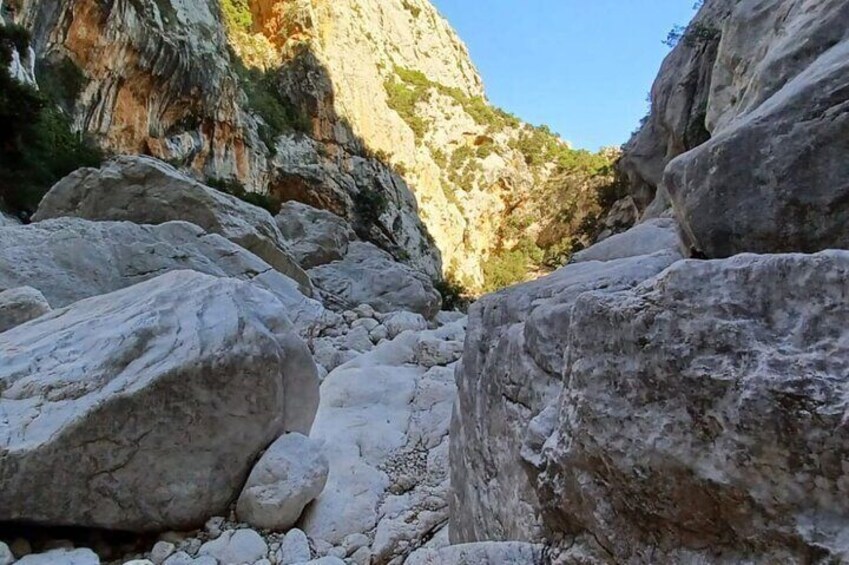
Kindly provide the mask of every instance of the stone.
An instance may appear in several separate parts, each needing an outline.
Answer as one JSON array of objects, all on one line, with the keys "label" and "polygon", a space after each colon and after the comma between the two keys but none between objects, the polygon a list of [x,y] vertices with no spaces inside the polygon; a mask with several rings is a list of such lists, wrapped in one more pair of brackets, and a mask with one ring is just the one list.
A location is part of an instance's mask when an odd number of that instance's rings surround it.
[{"label": "stone", "polygon": [[12,552],[17,558],[21,558],[32,553],[32,549],[31,545],[27,539],[21,538],[16,538],[10,545]]},{"label": "stone", "polygon": [[381,340],[388,339],[389,334],[389,330],[383,325],[379,325],[372,329],[369,333],[369,337],[373,343],[378,344]]},{"label": "stone", "polygon": [[340,260],[346,255],[349,243],[358,239],[351,226],[347,221],[329,211],[321,210],[300,202],[290,201],[283,204],[275,220],[284,239],[288,242],[291,253],[301,267],[307,269]]},{"label": "stone", "polygon": [[124,565],[155,565],[153,562],[147,559],[135,559],[133,560],[127,561],[122,564]]},{"label": "stone", "polygon": [[352,553],[349,558],[354,564],[359,565],[371,565],[372,561],[373,555],[369,547],[361,547]]},{"label": "stone", "polygon": [[309,351],[285,315],[285,309],[272,295],[245,282],[187,271],[176,271],[113,293],[83,300],[0,334],[0,348],[4,361],[0,366],[0,411],[5,415],[0,440],[6,451],[0,461],[0,520],[136,531],[188,530],[201,525],[208,516],[224,512],[241,488],[255,457],[275,438],[287,431],[309,433],[318,400],[318,379]]},{"label": "stone", "polygon": [[582,293],[592,290],[614,292],[635,286],[658,274],[679,259],[680,254],[668,252],[602,262],[591,261],[567,265],[549,276],[481,298],[470,309],[463,357],[456,369],[458,397],[451,426],[450,463],[452,480],[450,533],[452,543],[466,543],[496,539],[535,542],[544,540],[543,529],[538,517],[541,504],[526,471],[528,465],[521,455],[525,431],[531,420],[559,395],[563,385],[562,371],[568,343],[565,339],[575,301]]},{"label": "stone", "polygon": [[456,311],[442,311],[438,313],[434,320],[440,326],[453,323],[467,316],[463,312],[454,310]]},{"label": "stone", "polygon": [[265,557],[268,552],[267,544],[258,533],[250,529],[240,529],[225,532],[219,537],[202,545],[199,551],[199,556],[209,556],[214,558],[220,563],[226,565],[234,565],[254,562]]},{"label": "stone", "polygon": [[[330,464],[328,483],[321,495],[307,508],[300,525],[311,539],[321,539],[340,548],[349,556],[357,543],[366,543],[369,535],[374,535],[374,546],[368,550],[376,563],[402,562],[408,553],[448,520],[449,481],[448,476],[448,431],[455,394],[454,367],[427,368],[415,364],[418,343],[443,338],[439,330],[404,333],[332,371],[322,384],[321,402],[312,437],[324,441]],[[462,331],[458,334],[449,327],[444,333],[462,339]]]},{"label": "stone", "polygon": [[360,327],[364,328],[369,333],[379,325],[378,321],[370,317],[364,317],[354,321],[351,325],[352,329]]},{"label": "stone", "polygon": [[55,549],[44,553],[27,555],[16,562],[16,565],[100,565],[100,559],[94,552],[89,549]]},{"label": "stone", "polygon": [[456,545],[436,550],[428,549],[415,552],[404,564],[408,565],[465,565],[469,564],[494,565],[541,565],[545,563],[543,546],[517,542],[483,542],[468,544]]},{"label": "stone", "polygon": [[0,565],[10,565],[16,560],[14,555],[8,545],[0,540]]},{"label": "stone", "polygon": [[322,444],[297,433],[291,433],[278,438],[265,452],[252,470],[238,499],[236,509],[239,519],[255,527],[266,530],[285,531],[294,525],[307,505],[319,495],[326,484],[328,472],[328,461],[322,450]]},{"label": "stone", "polygon": [[323,557],[305,562],[298,565],[345,565],[345,561],[338,557],[334,556],[325,556]]},{"label": "stone", "polygon": [[316,286],[323,291],[339,298],[344,304],[367,304],[373,307],[376,311],[384,313],[400,310],[418,313],[427,318],[433,317],[440,310],[441,298],[429,277],[401,263],[396,262],[389,254],[370,243],[360,242],[352,242],[349,247],[348,252],[342,260],[310,269],[308,273]]},{"label": "stone", "polygon": [[150,553],[150,560],[156,565],[160,565],[171,555],[175,552],[176,548],[175,544],[164,541],[160,541],[155,544]]},{"label": "stone", "polygon": [[383,324],[387,330],[389,339],[393,339],[405,331],[421,331],[426,330],[428,326],[425,318],[418,314],[411,312],[393,312],[386,317]]},{"label": "stone", "polygon": [[207,232],[219,234],[253,253],[278,271],[297,282],[305,295],[312,296],[312,288],[309,278],[290,253],[273,217],[265,210],[202,184],[155,158],[137,155],[117,157],[103,164],[100,169],[85,168],[72,173],[57,183],[42,200],[33,218],[35,222],[58,217],[74,217],[100,221],[129,221],[138,224],[159,224],[175,221],[186,221],[197,225]]},{"label": "stone", "polygon": [[0,292],[0,333],[50,312],[51,308],[43,294],[34,288],[25,286]]},{"label": "stone", "polygon": [[352,328],[346,335],[344,339],[344,344],[346,348],[360,353],[363,353],[372,349],[374,345],[370,337],[369,332],[365,326],[359,325]]},{"label": "stone", "polygon": [[682,245],[678,232],[677,222],[670,218],[660,218],[641,223],[626,232],[614,235],[607,239],[575,254],[572,259],[573,263],[588,261],[604,261],[644,255],[667,251],[680,254],[680,249]]},{"label": "stone", "polygon": [[849,251],[829,251],[814,255],[742,255],[724,261],[682,261],[638,287],[615,293],[587,292],[576,300],[567,334],[570,353],[563,371],[566,385],[537,426],[544,443],[532,438],[526,444],[545,523],[570,525],[558,545],[564,562],[578,548],[618,562],[655,562],[803,563],[813,554],[826,563],[849,559],[849,548],[844,533],[849,525],[849,506],[840,494],[846,486],[842,463],[849,455],[849,431],[845,426],[845,376],[849,366],[849,304],[845,301]]},{"label": "stone", "polygon": [[154,226],[141,226],[126,222],[94,222],[71,218],[62,218],[14,228],[0,228],[0,291],[28,285],[41,291],[52,307],[60,308],[82,299],[118,290],[174,270],[189,269],[215,276],[236,278],[249,281],[273,294],[287,309],[289,317],[305,333],[314,327],[323,325],[328,314],[319,303],[304,296],[293,280],[279,273],[258,257],[216,234],[208,234],[196,226],[185,222],[171,222]]},{"label": "stone", "polygon": [[276,554],[277,565],[290,565],[308,561],[312,558],[308,539],[306,535],[302,530],[296,529],[291,529],[285,536]]}]

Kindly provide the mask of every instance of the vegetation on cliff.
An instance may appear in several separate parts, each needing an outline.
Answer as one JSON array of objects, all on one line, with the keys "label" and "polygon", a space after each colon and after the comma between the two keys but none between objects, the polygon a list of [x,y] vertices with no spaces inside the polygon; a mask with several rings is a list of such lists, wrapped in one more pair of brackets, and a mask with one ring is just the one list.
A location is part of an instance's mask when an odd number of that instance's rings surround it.
[{"label": "vegetation on cliff", "polygon": [[42,86],[41,90],[17,80],[8,70],[15,51],[26,54],[29,44],[29,33],[17,25],[0,25],[0,199],[13,209],[29,214],[35,210],[41,198],[56,181],[80,167],[98,165],[104,157],[98,148],[73,130],[66,108],[73,103],[84,83],[83,75],[70,60],[64,59],[55,63],[44,62],[37,68],[37,78]]}]

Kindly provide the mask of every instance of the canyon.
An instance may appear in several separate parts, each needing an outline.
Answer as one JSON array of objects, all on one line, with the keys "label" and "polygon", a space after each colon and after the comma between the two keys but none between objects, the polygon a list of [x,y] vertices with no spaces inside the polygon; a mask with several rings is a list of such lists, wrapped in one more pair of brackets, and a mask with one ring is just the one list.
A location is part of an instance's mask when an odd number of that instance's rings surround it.
[{"label": "canyon", "polygon": [[[676,38],[651,90],[651,112],[623,148],[590,153],[491,105],[464,43],[427,0],[155,0],[7,0],[0,5],[1,84],[19,105],[0,114],[8,122],[0,179],[0,565],[201,565],[388,564],[839,563],[849,561],[847,390],[849,374],[849,159],[849,6],[842,0],[706,0]],[[35,145],[47,124],[56,143],[45,153]],[[57,160],[29,170],[33,156]]]}]

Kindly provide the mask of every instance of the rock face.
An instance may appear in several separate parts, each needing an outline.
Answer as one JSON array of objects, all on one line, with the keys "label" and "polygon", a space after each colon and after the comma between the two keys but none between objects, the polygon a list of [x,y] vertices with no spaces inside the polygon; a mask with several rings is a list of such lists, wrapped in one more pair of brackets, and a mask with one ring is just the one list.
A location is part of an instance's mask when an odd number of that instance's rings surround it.
[{"label": "rock face", "polygon": [[814,561],[839,562],[849,559],[849,546],[842,534],[849,523],[849,506],[845,503],[846,476],[841,464],[849,454],[849,436],[845,424],[845,377],[849,362],[849,335],[845,323],[849,313],[845,298],[849,252],[831,251],[816,255],[740,256],[726,261],[682,262],[635,289],[614,293],[585,292],[572,309],[562,395],[530,425],[544,441],[531,437],[527,453],[539,472],[536,483],[546,524],[566,535],[561,547],[586,544],[595,549],[600,561],[633,562],[801,563]]},{"label": "rock face", "polygon": [[527,474],[527,465],[521,454],[524,434],[534,417],[558,396],[565,382],[562,374],[568,343],[566,337],[575,301],[582,293],[592,290],[610,292],[632,287],[662,271],[681,256],[675,251],[601,262],[586,262],[569,265],[550,276],[485,297],[471,307],[463,358],[456,372],[458,396],[451,428],[452,518],[450,533],[452,542],[461,543],[492,540],[540,540],[544,536],[538,516],[541,504]]},{"label": "rock face", "polygon": [[51,310],[49,303],[39,291],[31,287],[20,287],[0,292],[0,333],[45,314]]},{"label": "rock face", "polygon": [[319,325],[326,314],[323,306],[299,293],[297,284],[248,251],[216,234],[208,234],[195,225],[183,222],[170,222],[155,226],[149,225],[141,226],[126,222],[93,222],[71,218],[61,218],[13,228],[0,228],[0,291],[29,285],[40,290],[53,307],[64,307],[76,301],[121,289],[171,271],[188,269],[220,277],[232,277],[251,282],[270,292],[286,307],[287,313],[300,330],[306,332]]},{"label": "rock face", "polygon": [[309,432],[318,402],[318,379],[309,351],[294,331],[282,305],[271,295],[248,283],[179,270],[119,291],[82,301],[0,334],[0,409],[7,425],[0,429],[0,520],[141,531],[190,528],[225,510],[240,489],[256,455],[284,431]]},{"label": "rock face", "polygon": [[370,243],[362,242],[354,242],[349,245],[348,252],[342,260],[314,268],[308,271],[310,277],[318,288],[327,293],[340,298],[345,305],[368,304],[380,312],[391,312],[401,310],[419,313],[430,319],[440,311],[441,298],[428,277],[412,269],[394,261],[390,255]]},{"label": "rock face", "polygon": [[212,233],[217,233],[257,255],[281,273],[297,281],[306,295],[310,296],[312,292],[309,278],[289,253],[284,240],[273,218],[267,211],[206,186],[180,173],[169,165],[156,159],[140,156],[123,156],[106,163],[99,169],[80,169],[56,184],[43,199],[33,221],[69,216],[100,221],[129,221],[139,224],[159,224],[171,221],[189,221]]},{"label": "rock face", "polygon": [[464,565],[468,564],[497,565],[540,565],[545,562],[542,546],[512,542],[485,542],[481,543],[456,545],[438,550],[419,551],[406,561],[406,565]]},{"label": "rock face", "polygon": [[[849,212],[849,167],[842,158],[849,148],[849,111],[846,106],[849,83],[849,5],[839,0],[820,2],[813,10],[805,8],[805,3],[773,0],[767,8],[757,1],[740,2],[726,23],[711,86],[713,101],[706,118],[713,135],[710,141],[669,163],[664,179],[678,217],[692,247],[709,257],[727,257],[738,253],[815,252],[827,248],[849,248],[849,236],[843,219]],[[740,60],[757,61],[740,70],[733,67]]]},{"label": "rock face", "polygon": [[350,225],[342,218],[326,210],[320,210],[299,202],[291,201],[284,204],[275,219],[282,235],[289,244],[292,255],[303,269],[308,269],[342,259],[347,253],[349,244],[358,238]]},{"label": "rock face", "polygon": [[842,219],[846,214],[848,168],[839,156],[845,153],[849,121],[845,108],[849,71],[846,61],[849,50],[849,6],[839,0],[829,0],[812,4],[796,0],[742,1],[708,0],[664,65],[652,91],[652,112],[646,124],[627,146],[622,163],[641,208],[647,207],[657,188],[658,201],[649,213],[672,203],[689,247],[710,258],[726,257],[743,252],[809,252],[849,246]]},{"label": "rock face", "polygon": [[300,516],[305,506],[320,494],[326,483],[328,471],[328,462],[321,450],[321,445],[300,434],[293,433],[283,436],[270,446],[252,470],[238,500],[236,509],[240,519],[255,527],[266,530],[285,531],[292,527]]}]

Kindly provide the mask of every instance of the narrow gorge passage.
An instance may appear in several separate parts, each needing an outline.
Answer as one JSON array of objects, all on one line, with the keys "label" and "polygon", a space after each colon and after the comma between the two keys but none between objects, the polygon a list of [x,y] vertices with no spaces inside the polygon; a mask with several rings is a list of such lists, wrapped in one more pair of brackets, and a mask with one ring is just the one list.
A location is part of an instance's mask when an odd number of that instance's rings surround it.
[{"label": "narrow gorge passage", "polygon": [[[846,404],[849,369],[849,6],[844,0],[664,0],[647,5],[426,0],[1,0],[0,19],[0,565],[528,565],[849,563],[849,436]],[[653,76],[647,115],[631,130]],[[531,125],[536,114],[555,125]]]}]

